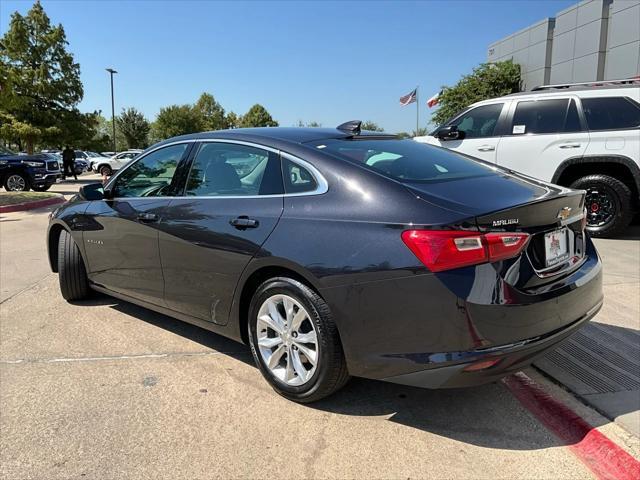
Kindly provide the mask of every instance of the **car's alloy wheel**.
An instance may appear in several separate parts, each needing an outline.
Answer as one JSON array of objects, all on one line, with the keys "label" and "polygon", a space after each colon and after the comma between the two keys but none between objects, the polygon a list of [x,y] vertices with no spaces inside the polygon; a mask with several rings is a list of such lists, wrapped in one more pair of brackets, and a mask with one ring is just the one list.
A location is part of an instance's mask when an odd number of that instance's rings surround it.
[{"label": "car's alloy wheel", "polygon": [[307,383],[315,373],[319,356],[317,336],[315,327],[304,307],[292,297],[279,294],[267,298],[259,309],[257,319],[257,339],[258,349],[263,360],[273,376],[287,385],[298,386]]},{"label": "car's alloy wheel", "polygon": [[258,287],[251,301],[248,314],[249,340],[253,356],[263,376],[279,394],[291,400],[304,403],[313,402],[331,394],[343,386],[349,378],[341,342],[328,305],[315,291],[300,281],[285,277],[277,277],[266,281]]},{"label": "car's alloy wheel", "polygon": [[5,181],[5,189],[8,191],[25,191],[29,190],[28,182],[26,178],[19,174],[10,174]]},{"label": "car's alloy wheel", "polygon": [[615,217],[616,211],[616,200],[612,193],[603,187],[592,186],[587,189],[585,203],[587,210],[587,224],[592,227],[600,227],[608,223]]}]

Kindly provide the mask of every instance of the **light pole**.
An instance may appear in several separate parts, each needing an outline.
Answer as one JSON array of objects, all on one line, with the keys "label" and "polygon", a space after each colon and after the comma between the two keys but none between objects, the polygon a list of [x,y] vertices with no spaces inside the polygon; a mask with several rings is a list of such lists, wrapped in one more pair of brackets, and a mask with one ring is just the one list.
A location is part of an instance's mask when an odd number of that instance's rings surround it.
[{"label": "light pole", "polygon": [[107,68],[106,71],[110,73],[111,89],[112,116],[113,138],[113,146],[114,154],[117,153],[116,144],[116,134],[115,113],[114,98],[113,75],[119,72],[111,68]]}]

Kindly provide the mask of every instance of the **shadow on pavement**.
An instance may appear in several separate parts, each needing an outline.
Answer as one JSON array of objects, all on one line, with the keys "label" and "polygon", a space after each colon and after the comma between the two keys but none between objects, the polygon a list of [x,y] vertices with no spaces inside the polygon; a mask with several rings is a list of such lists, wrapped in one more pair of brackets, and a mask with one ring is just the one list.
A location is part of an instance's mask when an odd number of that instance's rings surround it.
[{"label": "shadow on pavement", "polygon": [[[459,441],[488,448],[512,450],[535,450],[563,445],[529,414],[500,382],[467,389],[430,390],[353,377],[343,389],[330,397],[305,407],[340,415],[375,417],[387,417],[388,421]],[[108,306],[120,312],[198,343],[251,366],[255,366],[248,347],[206,330],[138,306],[99,293],[91,300],[78,302],[79,305],[91,305]]]}]

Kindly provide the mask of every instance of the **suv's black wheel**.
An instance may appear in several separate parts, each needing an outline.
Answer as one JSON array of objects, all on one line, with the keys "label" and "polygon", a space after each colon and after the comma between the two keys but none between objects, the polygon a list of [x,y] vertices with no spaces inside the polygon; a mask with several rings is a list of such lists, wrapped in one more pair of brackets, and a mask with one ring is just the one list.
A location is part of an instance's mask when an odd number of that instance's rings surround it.
[{"label": "suv's black wheel", "polygon": [[587,211],[587,230],[591,236],[597,237],[614,236],[622,232],[629,224],[633,216],[630,188],[618,179],[605,175],[596,174],[580,178],[571,184],[571,188],[586,190],[586,196],[585,207]]},{"label": "suv's black wheel", "polygon": [[349,378],[341,343],[328,306],[321,297],[303,283],[286,277],[277,277],[264,282],[254,294],[249,309],[249,336],[252,353],[261,372],[277,393],[293,401],[305,403],[316,401],[333,393],[343,386]]},{"label": "suv's black wheel", "polygon": [[79,300],[87,298],[91,291],[89,285],[84,263],[79,250],[75,242],[70,234],[66,230],[62,230],[59,238],[58,251],[58,269],[60,289],[63,297],[68,301]]},{"label": "suv's black wheel", "polygon": [[42,185],[38,186],[33,186],[32,189],[37,192],[42,192],[46,191],[50,189],[51,185]]},{"label": "suv's black wheel", "polygon": [[99,168],[99,173],[103,176],[111,176],[112,172],[112,171],[111,167],[107,165],[104,165]]},{"label": "suv's black wheel", "polygon": [[29,181],[27,177],[21,173],[11,173],[5,178],[4,185],[5,190],[10,191],[27,191],[30,189],[30,185]]}]

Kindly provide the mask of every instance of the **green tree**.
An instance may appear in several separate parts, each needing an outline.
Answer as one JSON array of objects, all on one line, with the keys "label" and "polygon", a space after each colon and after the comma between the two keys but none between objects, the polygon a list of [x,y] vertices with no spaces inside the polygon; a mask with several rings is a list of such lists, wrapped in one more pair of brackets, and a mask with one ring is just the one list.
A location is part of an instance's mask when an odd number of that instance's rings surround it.
[{"label": "green tree", "polygon": [[241,127],[240,126],[241,119],[235,112],[231,111],[226,114],[225,119],[226,128],[232,129]]},{"label": "green tree", "polygon": [[148,144],[148,136],[150,129],[150,124],[145,118],[143,114],[134,108],[123,109],[121,114],[116,120],[116,125],[124,137],[128,148],[145,148]]},{"label": "green tree", "polygon": [[457,113],[471,104],[483,100],[501,96],[520,91],[521,83],[520,66],[511,60],[502,62],[490,63],[484,63],[473,69],[471,74],[463,76],[454,87],[442,87],[442,92],[439,98],[439,107],[430,120],[439,126]]},{"label": "green tree", "polygon": [[153,136],[154,140],[161,140],[175,136],[203,131],[205,127],[202,115],[190,105],[172,105],[161,109],[153,125]]},{"label": "green tree", "polygon": [[263,106],[259,104],[254,104],[249,110],[241,119],[241,127],[274,127],[278,126],[278,122],[274,120],[268,112]]},{"label": "green tree", "polygon": [[80,67],[74,60],[73,55],[66,50],[68,43],[62,25],[52,26],[50,20],[38,0],[24,16],[14,11],[7,31],[0,41],[0,113],[2,117],[1,136],[8,140],[25,144],[28,152],[32,153],[36,143],[49,142],[62,134],[59,120],[62,115],[72,114],[78,119],[82,119],[76,107],[83,97],[83,88],[80,79]]},{"label": "green tree", "polygon": [[306,122],[306,123],[301,120],[299,120],[297,124],[297,128],[298,127],[317,128],[322,127],[322,124],[318,122],[314,121]]},{"label": "green tree", "polygon": [[364,130],[378,132],[382,132],[385,130],[384,129],[372,121],[363,121],[361,125],[361,130]]},{"label": "green tree", "polygon": [[199,98],[193,108],[202,115],[204,129],[209,130],[219,130],[227,128],[227,120],[225,116],[225,110],[215,99],[210,93],[203,93]]}]

